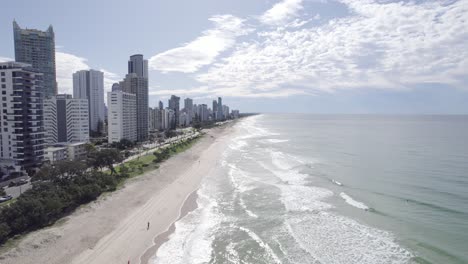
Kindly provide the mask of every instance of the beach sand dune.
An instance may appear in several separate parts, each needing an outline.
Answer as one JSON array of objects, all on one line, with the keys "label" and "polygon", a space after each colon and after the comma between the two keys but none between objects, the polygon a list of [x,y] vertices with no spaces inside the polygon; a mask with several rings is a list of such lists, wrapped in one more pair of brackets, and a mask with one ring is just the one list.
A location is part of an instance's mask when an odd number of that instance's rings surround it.
[{"label": "beach sand dune", "polygon": [[101,197],[96,201],[80,208],[71,215],[51,227],[34,232],[26,236],[14,247],[8,250],[3,249],[0,258],[0,264],[35,264],[39,263],[58,264],[70,263],[79,264],[127,263],[129,261],[133,264],[140,263],[142,255],[146,252],[143,262],[146,262],[148,252],[155,251],[155,238],[169,229],[174,221],[178,219],[183,205],[189,195],[197,190],[203,176],[212,173],[224,147],[232,125],[206,130],[207,134],[203,137],[190,149],[173,157],[161,164],[159,169],[134,178],[127,181],[124,187],[119,190]]}]

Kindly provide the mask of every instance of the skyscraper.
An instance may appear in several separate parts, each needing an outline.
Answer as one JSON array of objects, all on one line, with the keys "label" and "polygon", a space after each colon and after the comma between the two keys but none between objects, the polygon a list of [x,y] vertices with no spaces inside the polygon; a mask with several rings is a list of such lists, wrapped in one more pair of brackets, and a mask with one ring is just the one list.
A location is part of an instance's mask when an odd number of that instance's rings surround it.
[{"label": "skyscraper", "polygon": [[149,129],[155,131],[160,130],[161,128],[161,110],[157,107],[153,108],[149,108]]},{"label": "skyscraper", "polygon": [[137,102],[137,98],[135,94],[121,91],[113,91],[108,93],[108,143],[118,142],[122,139],[127,139],[131,141],[137,141],[137,108],[136,106]]},{"label": "skyscraper", "polygon": [[43,163],[44,154],[43,96],[42,75],[36,68],[32,68],[29,64],[13,62],[8,62],[4,63],[0,63],[0,80],[2,104],[0,106],[0,127],[1,131],[0,138],[0,145],[1,149],[0,160],[0,168],[11,167],[14,171],[21,172],[37,169]]},{"label": "skyscraper", "polygon": [[184,107],[187,114],[187,119],[186,121],[187,125],[191,123],[192,123],[193,111],[193,100],[190,98],[186,98],[184,101]]},{"label": "skyscraper", "polygon": [[217,119],[219,120],[223,120],[224,118],[223,111],[222,98],[220,97],[218,97],[217,110]]},{"label": "skyscraper", "polygon": [[212,105],[212,116],[213,120],[217,120],[218,119],[217,116],[218,115],[217,110],[218,112],[217,105],[217,101],[215,100],[213,100]]},{"label": "skyscraper", "polygon": [[199,113],[200,121],[203,122],[208,121],[209,117],[209,114],[208,109],[206,104],[201,104],[199,107]]},{"label": "skyscraper", "polygon": [[159,108],[160,110],[164,109],[163,102],[161,101],[159,101]]},{"label": "skyscraper", "polygon": [[171,129],[175,129],[178,124],[179,124],[180,108],[180,97],[174,96],[176,95],[171,95],[171,97],[169,100],[168,108],[174,111],[174,122],[171,123]]},{"label": "skyscraper", "polygon": [[62,142],[72,143],[79,142],[89,142],[89,108],[87,99],[82,99],[72,98],[72,96],[67,94],[60,94],[58,95],[44,100],[44,126],[46,134],[46,142],[50,144]]},{"label": "skyscraper", "polygon": [[15,59],[17,62],[21,62],[29,64],[41,73],[43,73],[43,84],[42,86],[44,97],[49,97],[57,94],[56,72],[55,65],[55,39],[52,25],[46,31],[42,31],[34,29],[24,29],[20,28],[16,21],[13,21],[14,42],[15,48]]},{"label": "skyscraper", "polygon": [[121,83],[120,81],[120,86],[123,92],[134,94],[136,97],[136,115],[137,125],[136,123],[138,137],[137,138],[138,141],[144,141],[148,139],[148,79],[143,77],[139,77],[136,73],[129,73]]},{"label": "skyscraper", "polygon": [[81,70],[73,74],[73,98],[78,99],[87,99],[89,108],[89,125],[90,131],[95,132],[104,132],[98,130],[102,129],[105,118],[104,89],[103,72],[94,70]]},{"label": "skyscraper", "polygon": [[143,59],[143,55],[141,54],[136,54],[131,56],[130,55],[130,60],[128,62],[128,73],[136,73],[138,77],[141,77],[148,78],[148,61]]}]

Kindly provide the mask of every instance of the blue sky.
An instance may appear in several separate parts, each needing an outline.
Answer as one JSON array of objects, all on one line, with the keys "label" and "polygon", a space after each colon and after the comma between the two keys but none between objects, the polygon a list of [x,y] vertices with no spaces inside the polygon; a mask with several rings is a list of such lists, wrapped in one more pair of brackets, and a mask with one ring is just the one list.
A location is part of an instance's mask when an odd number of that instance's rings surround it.
[{"label": "blue sky", "polygon": [[74,71],[91,68],[105,71],[105,90],[110,90],[111,84],[123,78],[127,70],[127,58],[134,53],[142,53],[150,62],[150,105],[154,107],[159,99],[166,103],[170,94],[193,98],[198,102],[208,103],[217,96],[223,96],[226,103],[243,111],[270,112],[353,113],[367,113],[468,114],[468,0],[452,1],[446,0],[434,1],[344,0],[262,0],[134,1],[67,1],[51,0],[37,1],[15,0],[2,3],[0,21],[0,61],[14,58],[12,22],[15,18],[20,26],[44,30],[52,23],[56,36],[56,58],[59,92],[72,92],[71,76]]}]

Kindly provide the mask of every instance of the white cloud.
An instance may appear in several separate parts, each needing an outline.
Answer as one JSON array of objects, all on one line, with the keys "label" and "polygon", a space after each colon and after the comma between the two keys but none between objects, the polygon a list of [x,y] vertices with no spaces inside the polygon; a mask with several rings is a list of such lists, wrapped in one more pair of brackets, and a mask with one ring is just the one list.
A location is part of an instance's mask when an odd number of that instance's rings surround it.
[{"label": "white cloud", "polygon": [[195,72],[204,66],[212,63],[218,56],[222,52],[234,45],[236,37],[250,33],[250,29],[246,28],[243,19],[230,15],[221,15],[209,18],[215,24],[214,28],[203,32],[201,36],[192,41],[181,46],[158,54],[150,58],[149,65],[151,69],[163,72],[179,72],[190,73]]},{"label": "white cloud", "polygon": [[[87,59],[69,53],[61,52],[56,52],[56,78],[58,85],[58,92],[61,93],[73,94],[73,73],[80,70],[87,70],[92,68],[87,64]],[[107,98],[107,92],[110,91],[113,83],[120,81],[121,78],[116,74],[108,71],[104,69],[100,69],[104,74],[104,84],[105,98]]]},{"label": "white cloud", "polygon": [[260,97],[265,94],[271,97],[303,93],[332,92],[338,89],[373,88],[396,89],[404,89],[414,84],[427,83],[441,83],[456,86],[466,85],[468,58],[468,1],[448,2],[433,1],[420,3],[413,2],[381,3],[370,0],[343,0],[350,10],[350,15],[332,20],[314,27],[277,27],[273,30],[258,32],[258,39],[238,44],[232,54],[209,68],[207,72],[196,75],[196,80],[224,93],[240,96]]},{"label": "white cloud", "polygon": [[4,62],[13,61],[15,60],[7,57],[1,57],[0,55],[0,62]]},{"label": "white cloud", "polygon": [[272,25],[280,25],[286,22],[297,15],[299,11],[303,8],[302,4],[303,0],[283,0],[276,4],[270,9],[265,12],[260,18],[260,21],[265,24]]},{"label": "white cloud", "polygon": [[90,69],[87,63],[87,59],[68,53],[56,51],[56,78],[58,85],[58,92],[61,93],[73,94],[73,78],[72,76],[74,72],[81,70],[85,70]]},{"label": "white cloud", "polygon": [[[118,75],[105,69],[102,69],[101,67],[100,72],[101,70],[104,74],[104,84],[105,98],[107,98],[107,92],[111,91],[112,87],[113,84],[122,80],[122,78]],[[107,101],[106,102],[107,104]]]}]

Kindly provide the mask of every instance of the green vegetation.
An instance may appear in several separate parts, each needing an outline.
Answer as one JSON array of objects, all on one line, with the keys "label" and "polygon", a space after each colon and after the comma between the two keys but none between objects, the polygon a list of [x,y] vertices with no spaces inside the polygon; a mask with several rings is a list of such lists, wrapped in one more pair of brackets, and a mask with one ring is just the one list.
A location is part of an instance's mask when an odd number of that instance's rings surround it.
[{"label": "green vegetation", "polygon": [[[113,149],[107,149],[98,151],[90,145],[88,149],[88,157],[86,161],[64,161],[51,165],[44,165],[32,178],[32,188],[24,193],[14,201],[5,206],[0,207],[0,245],[10,238],[53,224],[62,217],[67,215],[81,205],[88,203],[99,197],[102,193],[113,191],[128,178],[141,174],[159,167],[159,162],[163,161],[175,154],[185,150],[195,143],[198,137],[169,145],[155,152],[124,163],[116,168],[112,165],[123,161],[120,151]],[[102,172],[105,167],[109,171]]]},{"label": "green vegetation", "polygon": [[175,144],[172,144],[166,147],[162,148],[158,150],[153,153],[154,157],[153,161],[154,163],[158,163],[163,161],[176,154],[184,151],[192,146],[196,141],[199,137],[197,137],[190,139],[181,141]]},{"label": "green vegetation", "polygon": [[[44,165],[32,178],[33,188],[25,192],[14,202],[0,208],[0,245],[8,239],[17,235],[38,229],[45,226],[52,224],[60,218],[68,214],[81,205],[89,202],[95,199],[104,192],[115,190],[119,182],[129,176],[124,173],[116,174],[107,174],[100,171],[99,169],[105,166],[111,171],[115,171],[111,164],[121,161],[118,151],[113,150],[91,151],[87,163],[78,161],[65,161],[57,163],[54,165]],[[87,169],[90,164],[93,169]]]},{"label": "green vegetation", "polygon": [[121,139],[119,142],[115,142],[111,144],[112,147],[121,150],[125,150],[133,148],[135,145],[135,143],[127,139]]},{"label": "green vegetation", "polygon": [[155,169],[159,168],[159,163],[178,153],[182,152],[189,148],[197,141],[199,137],[194,138],[185,140],[164,147],[150,154],[145,155],[124,163],[116,168],[116,172],[118,173],[122,172],[122,168],[127,174],[128,172],[129,177],[133,177]]}]

